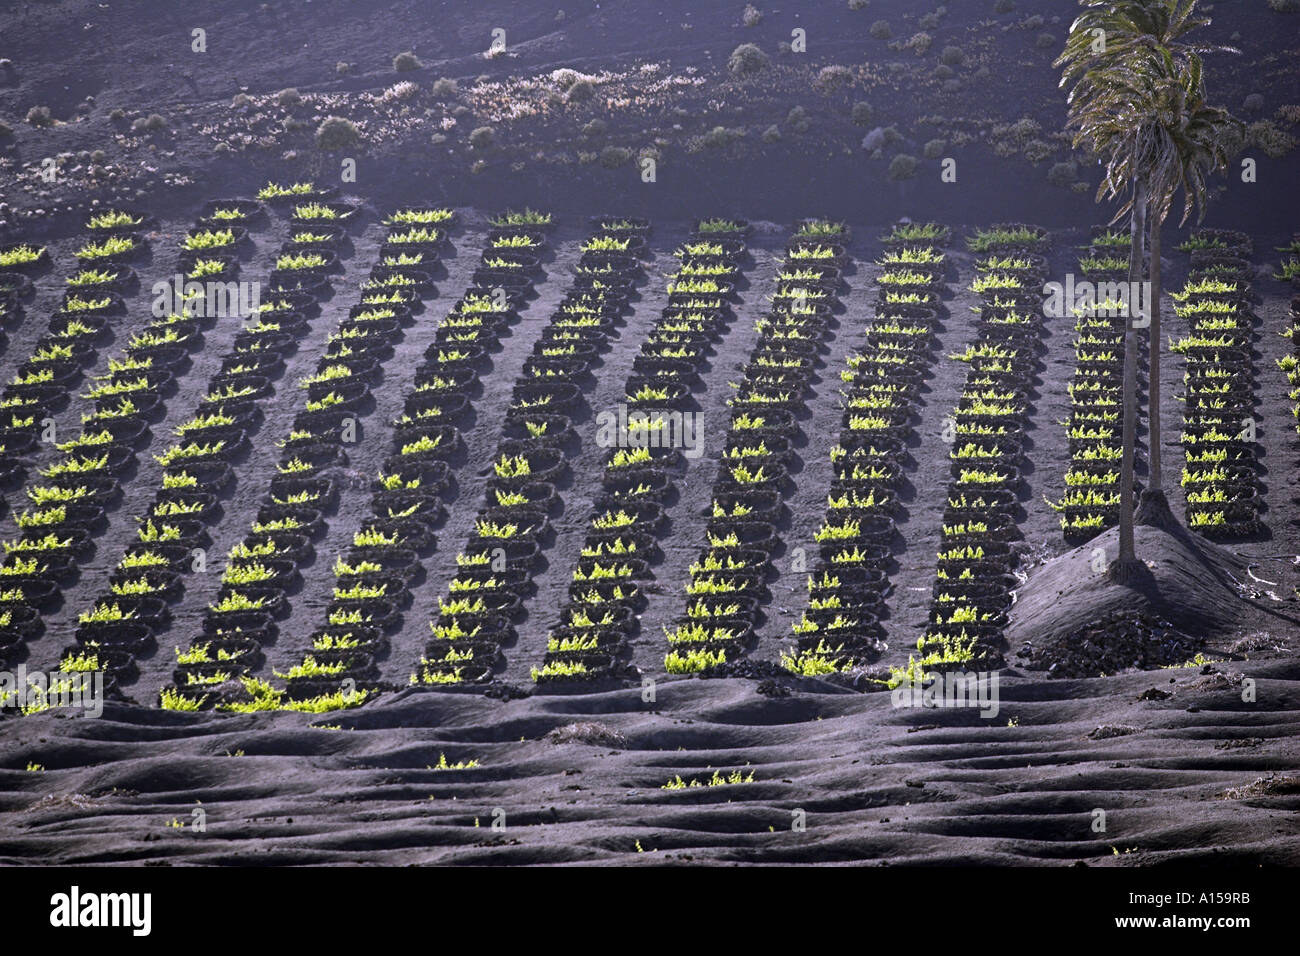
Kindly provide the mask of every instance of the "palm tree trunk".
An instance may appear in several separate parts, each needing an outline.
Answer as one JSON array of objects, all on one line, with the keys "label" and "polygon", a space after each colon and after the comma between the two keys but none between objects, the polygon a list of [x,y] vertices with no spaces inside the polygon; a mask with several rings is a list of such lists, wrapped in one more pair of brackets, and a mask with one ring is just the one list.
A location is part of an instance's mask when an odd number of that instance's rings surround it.
[{"label": "palm tree trunk", "polygon": [[1160,375],[1161,332],[1160,327],[1161,266],[1160,261],[1162,217],[1158,211],[1152,217],[1150,229],[1150,297],[1149,352],[1148,420],[1149,434],[1149,491],[1163,493],[1161,456]]},{"label": "palm tree trunk", "polygon": [[[1142,566],[1136,557],[1134,534],[1134,467],[1137,411],[1136,390],[1137,377],[1136,338],[1133,323],[1134,316],[1130,314],[1125,317],[1124,348],[1121,496],[1119,520],[1119,556],[1108,569],[1111,579],[1121,582],[1131,580]],[[1131,241],[1129,271],[1130,290],[1143,279],[1144,270],[1147,200],[1145,183],[1140,180],[1134,185],[1134,198],[1130,219]]]},{"label": "palm tree trunk", "polygon": [[1165,216],[1161,211],[1153,211],[1150,217],[1150,285],[1149,370],[1150,378],[1148,394],[1149,454],[1149,481],[1139,500],[1135,519],[1137,524],[1171,530],[1179,525],[1170,508],[1163,486],[1162,471],[1162,457],[1161,390],[1160,371],[1162,339],[1160,301],[1162,292],[1161,247],[1161,230]]}]

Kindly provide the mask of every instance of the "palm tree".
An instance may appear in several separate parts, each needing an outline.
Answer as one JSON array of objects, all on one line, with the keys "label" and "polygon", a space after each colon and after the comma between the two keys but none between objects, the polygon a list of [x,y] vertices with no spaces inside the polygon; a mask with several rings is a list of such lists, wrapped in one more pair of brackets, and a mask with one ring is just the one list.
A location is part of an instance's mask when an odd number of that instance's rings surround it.
[{"label": "palm tree", "polygon": [[1150,326],[1150,384],[1148,398],[1150,451],[1149,482],[1139,506],[1141,522],[1156,524],[1172,521],[1163,487],[1161,461],[1160,394],[1160,298],[1161,292],[1160,231],[1178,190],[1183,191],[1183,210],[1179,225],[1184,225],[1194,210],[1201,221],[1208,203],[1207,174],[1227,168],[1229,144],[1240,139],[1242,124],[1222,108],[1210,106],[1206,100],[1201,60],[1198,54],[1189,54],[1181,69],[1172,58],[1162,58],[1163,75],[1158,84],[1153,121],[1163,141],[1161,155],[1172,153],[1172,166],[1162,165],[1151,186],[1150,249],[1151,309]]},{"label": "palm tree", "polygon": [[1053,64],[1062,68],[1061,86],[1079,84],[1096,68],[1121,66],[1139,51],[1167,51],[1179,60],[1212,52],[1237,51],[1230,47],[1189,43],[1184,39],[1189,33],[1211,23],[1210,18],[1196,15],[1196,0],[1080,0],[1083,11],[1071,26],[1065,49]]},{"label": "palm tree", "polygon": [[[1065,49],[1055,62],[1062,68],[1061,85],[1075,84],[1069,96],[1069,126],[1076,130],[1075,142],[1108,159],[1096,199],[1128,197],[1111,222],[1130,216],[1129,283],[1142,281],[1148,228],[1151,242],[1150,388],[1148,410],[1151,452],[1150,485],[1144,496],[1144,520],[1157,524],[1172,521],[1162,489],[1159,366],[1160,229],[1178,188],[1185,193],[1184,222],[1193,204],[1203,215],[1206,171],[1226,165],[1225,135],[1231,122],[1224,111],[1205,106],[1201,54],[1231,48],[1190,44],[1185,35],[1211,21],[1195,15],[1196,0],[1080,0],[1084,10],[1072,25]],[[1125,328],[1123,447],[1119,533],[1120,555],[1109,571],[1117,579],[1125,579],[1142,570],[1134,546],[1134,466],[1136,435],[1136,354],[1132,321]]]},{"label": "palm tree", "polygon": [[[1074,144],[1106,159],[1096,199],[1128,197],[1112,221],[1128,216],[1130,230],[1129,287],[1143,280],[1148,199],[1152,170],[1167,167],[1170,159],[1150,121],[1155,80],[1150,51],[1136,51],[1124,64],[1092,69],[1080,79],[1070,98],[1068,125],[1076,130]],[[1131,311],[1124,324],[1123,423],[1119,525],[1119,554],[1108,570],[1114,580],[1129,580],[1145,568],[1136,556],[1134,533],[1134,466],[1136,439],[1136,350],[1134,318]]]}]

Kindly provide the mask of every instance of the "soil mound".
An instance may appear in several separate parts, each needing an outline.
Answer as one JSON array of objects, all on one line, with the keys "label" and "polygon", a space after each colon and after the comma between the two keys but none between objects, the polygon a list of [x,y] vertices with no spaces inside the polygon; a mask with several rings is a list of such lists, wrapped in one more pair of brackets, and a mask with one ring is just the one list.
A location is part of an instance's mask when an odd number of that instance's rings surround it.
[{"label": "soil mound", "polygon": [[1187,635],[1167,621],[1147,614],[1122,613],[1109,616],[1071,632],[1061,639],[1042,644],[1030,639],[1015,654],[1029,670],[1046,672],[1047,676],[1079,678],[1107,676],[1128,669],[1148,669],[1185,664],[1204,644],[1204,639]]},{"label": "soil mound", "polygon": [[1111,580],[1103,571],[1118,551],[1117,530],[1110,531],[1032,571],[1026,583],[1018,589],[1006,634],[1011,654],[1030,661],[1029,668],[1049,670],[1054,676],[1095,676],[1131,667],[1151,667],[1187,661],[1205,640],[1223,632],[1254,611],[1240,583],[1247,575],[1244,561],[1180,527],[1163,528],[1140,525],[1135,529],[1136,550],[1150,572],[1122,585]]}]

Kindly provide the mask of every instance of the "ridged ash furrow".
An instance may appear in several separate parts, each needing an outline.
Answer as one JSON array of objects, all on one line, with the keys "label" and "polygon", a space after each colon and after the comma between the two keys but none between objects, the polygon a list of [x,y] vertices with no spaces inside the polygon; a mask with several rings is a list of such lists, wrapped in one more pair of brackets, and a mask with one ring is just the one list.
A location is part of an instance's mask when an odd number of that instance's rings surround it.
[{"label": "ridged ash furrow", "polygon": [[[416,392],[416,369],[420,368],[428,351],[444,333],[440,331],[442,321],[477,287],[472,277],[480,263],[483,239],[480,226],[489,218],[469,210],[467,220],[457,219],[451,243],[441,261],[437,300],[427,304],[417,320],[394,345],[393,355],[384,361],[385,377],[371,393],[376,406],[368,414],[361,440],[348,448],[351,472],[357,476],[337,513],[330,517],[327,531],[314,546],[319,558],[304,578],[302,590],[294,595],[291,612],[278,626],[286,637],[267,649],[263,672],[283,672],[302,661],[305,651],[317,642],[315,632],[326,624],[337,578],[332,565],[336,557],[346,560],[357,533],[376,516],[374,481],[384,469],[384,461],[400,450],[394,447],[401,421],[407,418],[407,402]],[[451,415],[445,423],[456,426],[465,445],[449,461],[451,487],[440,495],[436,484],[416,498],[428,497],[435,513],[432,521],[424,521],[441,541],[443,527],[455,510],[453,493],[464,476],[463,468],[476,457],[472,439],[475,422],[485,418],[477,398],[464,412]],[[480,385],[486,394],[496,379],[500,353],[489,351],[493,367],[483,369],[468,395],[477,397]],[[389,663],[402,646],[402,630],[382,635],[391,644],[381,658]],[[430,560],[422,555],[409,586],[417,588],[430,576]],[[513,322],[503,334],[505,345],[520,335]],[[434,425],[442,415],[427,422]],[[437,543],[430,557],[437,554]]]},{"label": "ridged ash furrow", "polygon": [[[141,658],[154,647],[158,632],[165,631],[172,618],[172,606],[183,597],[188,573],[206,568],[210,526],[221,511],[220,499],[237,480],[233,464],[246,455],[260,423],[261,406],[275,391],[271,381],[282,371],[284,355],[309,328],[304,310],[317,311],[316,297],[304,289],[329,290],[323,267],[299,272],[273,271],[254,322],[236,336],[234,349],[224,357],[193,417],[177,430],[179,439],[157,458],[163,468],[154,503],[141,518],[136,541],[129,546],[110,579],[110,588],[78,617],[75,646],[66,649],[63,667],[97,666],[106,672],[106,682],[113,686],[135,679]],[[317,254],[313,249],[286,242],[277,260],[277,267],[296,256]],[[225,200],[225,205],[261,208],[247,201]]]},{"label": "ridged ash furrow", "polygon": [[[288,680],[286,692],[296,700],[338,692],[346,680],[361,690],[378,688],[379,660],[390,651],[389,634],[401,631],[412,600],[412,585],[422,568],[421,558],[435,547],[434,533],[446,512],[443,498],[465,456],[466,442],[457,425],[475,416],[474,390],[479,387],[492,352],[499,352],[542,273],[531,269],[520,271],[521,283],[499,284],[504,276],[485,264],[498,255],[497,242],[517,241],[528,233],[493,231],[485,240],[479,265],[465,290],[433,332],[433,340],[404,395],[404,412],[395,422],[389,453],[380,466],[381,474],[418,480],[417,487],[387,487],[382,479],[374,488],[369,511],[334,569],[335,591],[361,584],[382,586],[385,615],[381,625],[350,619],[367,612],[355,603],[331,599],[314,630],[304,657],[301,647],[295,648],[297,672],[308,672]],[[398,535],[395,541],[369,543],[366,534],[380,525]],[[447,361],[455,348],[481,349],[472,362]],[[310,673],[322,660],[345,667],[330,674]],[[420,546],[409,545],[400,537],[408,531],[423,533]],[[478,373],[469,384],[459,383],[456,373],[467,367]],[[535,244],[528,253],[539,257],[545,248]],[[437,441],[436,447],[422,448],[428,438]]]},{"label": "ridged ash furrow", "polygon": [[[76,563],[60,570],[56,578],[61,589],[73,585],[91,563],[130,478],[135,477],[139,451],[151,440],[151,422],[165,417],[168,399],[190,364],[189,354],[203,348],[203,328],[219,321],[231,322],[240,302],[236,291],[232,308],[225,292],[219,302],[215,296],[209,305],[201,294],[183,305],[174,301],[153,323],[131,338],[130,345],[108,361],[108,373],[100,376],[86,397],[95,402],[95,413],[83,415],[78,437],[56,444],[62,458],[41,469],[41,479],[25,490],[31,505],[16,517],[20,532],[28,540],[47,535],[72,542]],[[216,229],[201,216],[187,235],[173,275],[180,279],[164,279],[177,299],[176,282],[199,281],[198,273],[210,263],[215,268],[202,276],[203,282],[237,283],[240,270],[238,254],[246,253],[247,229]],[[184,249],[205,239],[218,241],[226,254],[188,252]],[[101,611],[133,615],[133,596],[126,596]],[[44,620],[51,603],[42,600],[27,606]],[[20,606],[15,602],[10,613],[20,613]]]},{"label": "ridged ash furrow", "polygon": [[[186,573],[184,596],[172,609],[171,633],[179,636],[167,643],[167,648],[182,647],[201,633],[208,606],[215,601],[230,554],[243,540],[258,512],[258,498],[276,478],[283,448],[280,443],[286,440],[296,411],[304,404],[304,392],[297,383],[316,372],[321,359],[332,346],[339,322],[356,300],[356,291],[379,258],[378,230],[366,225],[349,236],[342,272],[330,278],[331,294],[313,309],[310,325],[284,354],[283,368],[276,374],[274,391],[258,402],[258,438],[237,471],[237,492],[244,503],[236,508],[234,499],[225,502],[207,528],[209,540],[204,549],[208,559],[202,573]],[[161,688],[172,681],[176,663],[174,654],[156,654],[141,666],[141,678],[132,693],[139,699],[156,699]],[[359,424],[355,432],[359,444],[368,440],[366,431]],[[325,512],[333,503],[325,500]]]},{"label": "ridged ash furrow", "polygon": [[1174,342],[1174,348],[1185,356],[1182,435],[1184,466],[1181,474],[1185,519],[1190,529],[1214,540],[1239,540],[1267,535],[1261,516],[1263,502],[1258,455],[1259,429],[1254,358],[1258,319],[1252,307],[1251,274],[1252,239],[1242,232],[1204,229],[1195,231],[1190,241],[1192,271],[1175,308],[1188,325],[1189,336]]},{"label": "ridged ash furrow", "polygon": [[[1074,321],[1074,362],[1069,390],[1071,410],[1065,424],[1071,459],[1065,474],[1064,497],[1054,507],[1060,510],[1064,540],[1072,546],[1085,542],[1118,522],[1123,395],[1124,318],[1099,312],[1065,316],[1066,322]],[[1078,272],[1089,282],[1127,282],[1127,269],[1114,254],[1120,238],[1127,246],[1127,238],[1104,229],[1095,231],[1093,242],[1079,259]]]},{"label": "ridged ash furrow", "polygon": [[[1048,366],[1042,378],[1054,386],[1038,409],[1038,417],[1064,430],[1068,463],[1060,481],[1051,475],[1042,493],[1059,515],[1059,531],[1067,547],[1076,547],[1118,523],[1123,396],[1124,322],[1117,310],[1103,310],[1107,296],[1096,302],[1104,284],[1119,283],[1127,293],[1129,236],[1106,227],[1093,227],[1087,243],[1074,248],[1067,271],[1080,277],[1074,281],[1075,301],[1062,296],[1060,316],[1055,316],[1062,334],[1071,336],[1068,353],[1049,342]],[[1145,328],[1135,329],[1137,356],[1137,405],[1144,408],[1148,347]],[[1144,442],[1145,428],[1139,416],[1135,448],[1135,487],[1140,490],[1149,454]],[[1047,407],[1050,402],[1064,397],[1065,404],[1059,416]],[[1032,513],[1024,531],[1029,538],[1033,521]],[[1084,288],[1095,289],[1098,295],[1084,294]]]},{"label": "ridged ash furrow", "polygon": [[[84,416],[80,436],[56,445],[63,457],[40,470],[43,479],[25,490],[33,505],[16,518],[21,537],[14,546],[6,546],[4,612],[9,640],[0,640],[8,654],[25,653],[25,643],[44,632],[44,614],[61,601],[61,593],[78,579],[122,494],[122,483],[134,469],[139,446],[149,441],[149,420],[161,418],[167,392],[174,392],[178,369],[188,363],[187,353],[202,342],[201,326],[226,312],[226,282],[234,282],[239,272],[238,253],[248,238],[247,229],[225,225],[218,228],[201,217],[183,240],[174,283],[203,280],[223,284],[220,303],[214,285],[187,291],[183,305],[177,288],[159,316],[133,337],[86,396],[95,402],[95,412]],[[50,379],[72,386],[81,364],[90,361],[95,350],[78,340],[108,331],[107,317],[125,311],[125,301],[115,292],[135,285],[135,274],[118,263],[78,273],[51,328],[58,326],[65,334],[45,338],[35,357]],[[133,231],[148,225],[147,216],[112,210],[90,218],[89,228],[104,230],[105,236],[82,247],[81,254],[98,249],[112,256],[131,255],[117,247],[143,248],[145,242]],[[96,609],[96,617],[130,618],[138,613],[139,597],[122,596],[122,604]],[[77,655],[72,670],[97,670],[98,658]],[[205,303],[201,318],[190,303]],[[214,294],[211,304],[202,290]]]},{"label": "ridged ash furrow", "polygon": [[943,250],[950,235],[946,227],[908,224],[885,236],[874,319],[867,324],[865,346],[845,359],[843,415],[837,444],[831,448],[832,480],[827,492],[823,523],[815,534],[817,555],[808,578],[805,611],[793,627],[797,645],[780,656],[787,670],[806,676],[833,674],[874,662],[885,648],[882,620],[900,539],[898,521],[904,510],[901,494],[908,479],[908,447],[916,443],[923,384],[934,363],[936,338],[949,289],[946,280],[952,264]]},{"label": "ridged ash furrow", "polygon": [[[0,382],[11,383],[17,376],[19,367],[24,365],[48,338],[48,317],[60,312],[69,287],[65,269],[56,267],[52,243],[19,243],[48,257],[48,262],[27,270],[0,272],[0,339],[5,349],[0,356]],[[58,453],[49,441],[40,441],[21,456],[25,467],[15,480],[19,483],[32,469],[42,467]],[[79,421],[75,414],[77,402],[73,399],[63,408],[47,417],[53,421],[57,434],[69,422]],[[0,516],[9,513],[11,497],[21,505],[22,499],[17,497],[20,487],[7,481],[0,489]],[[138,294],[138,279],[136,287],[123,297],[130,316],[132,302]],[[80,246],[85,240],[79,234],[64,241],[65,245]],[[8,412],[0,412],[0,423],[7,427],[11,420]],[[83,372],[88,378],[93,364]],[[20,438],[20,447],[27,442]]]},{"label": "ridged ash furrow", "polygon": [[[403,208],[385,220],[389,228],[368,279],[362,283],[360,300],[338,325],[313,373],[296,383],[306,394],[288,435],[277,444],[283,451],[248,533],[230,550],[218,587],[202,617],[201,633],[178,658],[176,685],[162,688],[163,705],[184,709],[211,707],[262,709],[279,705],[280,696],[267,682],[251,680],[292,607],[290,597],[301,581],[301,570],[315,558],[314,541],[326,533],[328,516],[355,477],[345,450],[360,441],[362,420],[372,405],[371,388],[381,378],[383,365],[424,299],[434,293],[433,274],[441,271],[440,258],[454,214],[449,210]],[[338,662],[324,653],[317,667],[327,674],[341,669]]]},{"label": "ridged ash furrow", "polygon": [[[439,495],[446,513],[438,527],[436,549],[422,563],[422,573],[410,582],[411,604],[404,610],[405,628],[392,635],[390,650],[383,663],[382,676],[396,684],[407,681],[420,663],[429,637],[427,609],[435,607],[447,584],[458,572],[459,545],[473,534],[480,503],[488,496],[490,482],[496,477],[491,462],[501,440],[502,427],[514,399],[514,387],[550,325],[553,314],[569,296],[569,278],[582,255],[581,245],[590,232],[586,221],[556,221],[546,233],[548,251],[544,273],[532,281],[532,293],[518,308],[519,321],[502,342],[503,350],[492,354],[491,364],[473,384],[466,399],[472,399],[473,409],[460,427],[465,446],[463,464],[454,472],[450,485]],[[476,244],[482,243],[491,221],[483,215],[475,230],[481,234]],[[564,513],[554,517],[557,525],[565,520]],[[602,352],[596,361],[605,361],[610,353]],[[471,275],[465,274],[465,285],[471,284]]]},{"label": "ridged ash furrow", "polygon": [[[176,429],[196,416],[195,397],[206,394],[208,382],[221,366],[246,322],[232,320],[219,320],[205,333],[203,348],[190,354],[191,365],[187,371],[183,398],[179,393],[168,402],[165,414],[149,425],[149,440],[137,452],[137,470],[132,480],[122,487],[122,498],[107,515],[107,525],[99,539],[109,543],[98,548],[92,558],[80,566],[81,576],[74,591],[65,591],[62,605],[46,618],[47,635],[60,635],[34,643],[27,667],[38,667],[47,671],[56,669],[76,627],[79,614],[93,606],[99,596],[111,594],[110,580],[127,544],[136,540],[141,518],[151,512],[166,469],[157,459],[176,441]],[[271,215],[253,256],[242,264],[242,274],[252,285],[263,284],[275,262],[287,233],[286,223]],[[235,469],[238,482],[246,480],[247,462]],[[159,655],[139,662],[145,673]],[[229,512],[234,505],[224,500],[223,508]],[[180,605],[171,606],[174,615]],[[131,692],[140,693],[138,685]]]},{"label": "ridged ash furrow", "polygon": [[1012,546],[1016,535],[1015,514],[1025,481],[1022,473],[1024,432],[1031,409],[1043,322],[1042,265],[1029,259],[1048,243],[1045,229],[1017,224],[1000,224],[967,240],[974,252],[991,257],[976,263],[979,274],[971,288],[984,298],[977,337],[959,357],[970,365],[963,394],[953,415],[952,479],[944,512],[939,556],[928,626],[917,647],[921,657],[910,657],[906,669],[899,668],[895,678],[916,686],[934,671],[956,668],[984,668],[1001,660],[1002,637],[1018,553]]},{"label": "ridged ash furrow", "polygon": [[482,510],[464,550],[457,557],[457,571],[433,616],[433,634],[412,681],[438,686],[490,681],[502,662],[503,648],[518,641],[515,623],[524,616],[524,600],[534,589],[533,576],[551,535],[551,515],[564,504],[555,484],[569,474],[569,447],[578,439],[572,423],[586,406],[581,385],[591,380],[591,367],[608,345],[614,327],[630,313],[629,301],[644,274],[639,259],[644,253],[648,222],[598,216],[575,270],[575,280],[516,383],[504,433],[495,456]]},{"label": "ridged ash furrow", "polygon": [[827,338],[832,313],[836,310],[850,235],[846,225],[826,220],[805,220],[788,242],[771,310],[759,321],[760,335],[731,404],[732,413],[718,476],[715,481],[705,547],[691,568],[686,613],[666,629],[669,648],[663,662],[668,674],[723,673],[725,665],[735,664],[753,642],[766,599],[773,554],[782,544],[777,530],[788,487],[799,415],[804,412],[819,351]]},{"label": "ridged ash furrow", "polygon": [[21,241],[0,246],[0,252],[8,261],[0,265],[0,377],[9,378],[10,346],[15,345],[16,362],[30,352],[21,340],[15,343],[13,336],[20,331],[30,313],[44,311],[39,306],[29,310],[24,303],[30,301],[34,304],[39,301],[40,285],[35,280],[47,275],[54,275],[57,271],[48,245]]},{"label": "ridged ash furrow", "polygon": [[[82,270],[64,278],[71,280],[95,266],[113,274],[114,283],[73,287],[65,282],[59,306],[50,319],[45,333],[41,335],[0,395],[0,486],[13,490],[26,481],[31,467],[50,443],[44,435],[53,417],[70,404],[75,390],[89,380],[92,368],[114,337],[114,320],[128,313],[127,292],[139,284],[129,264],[149,253],[149,242],[139,233],[109,226],[95,229],[93,216],[84,229],[84,242],[76,252]],[[8,511],[23,499],[6,490],[4,503]],[[135,228],[145,229],[151,222],[141,214],[131,214]],[[34,245],[48,259],[46,247]],[[119,250],[109,244],[131,244]]]},{"label": "ridged ash furrow", "polygon": [[[1289,561],[1288,552],[1300,551],[1297,541],[1300,523],[1296,516],[1296,506],[1300,504],[1300,343],[1300,291],[1300,276],[1290,280],[1290,299],[1268,296],[1255,310],[1258,317],[1261,355],[1256,382],[1260,420],[1259,430],[1264,443],[1259,453],[1265,494],[1264,503],[1271,531],[1289,546],[1282,550],[1269,543],[1274,560]],[[1281,266],[1300,259],[1300,238],[1293,236],[1287,245],[1276,247]],[[1293,593],[1298,592],[1293,568],[1287,579]],[[1284,273],[1273,273],[1274,281],[1284,281]],[[1166,386],[1166,395],[1176,393],[1174,388]],[[1265,574],[1275,579],[1277,574]]]},{"label": "ridged ash furrow", "polygon": [[[1232,691],[1207,689],[1197,672],[1172,671],[1174,700],[1139,701],[1151,674],[1043,682],[1008,677],[1001,686],[1002,720],[982,720],[965,708],[898,709],[887,694],[797,694],[780,700],[758,697],[747,680],[677,681],[661,686],[653,711],[627,691],[503,701],[467,694],[410,693],[319,721],[297,714],[263,714],[253,722],[110,707],[99,721],[52,719],[15,743],[0,798],[10,823],[0,840],[3,862],[74,864],[159,861],[212,864],[381,862],[406,864],[735,862],[786,863],[841,861],[1111,863],[1117,846],[1129,863],[1223,860],[1293,862],[1300,837],[1286,794],[1234,790],[1295,773],[1297,668],[1290,660],[1256,661],[1261,710],[1234,709]],[[208,813],[208,833],[151,839],[172,818],[186,819],[197,798]],[[711,781],[714,770],[753,782],[667,789],[668,781]],[[1105,835],[1091,832],[1092,809],[1106,806],[1112,824]],[[498,807],[506,812],[506,840],[487,827]],[[1099,713],[1127,732],[1096,735]],[[45,773],[23,772],[27,760],[46,764]],[[791,828],[795,810],[802,810],[807,829]]]},{"label": "ridged ash furrow", "polygon": [[[653,584],[669,502],[694,450],[701,449],[705,436],[693,409],[698,405],[692,391],[704,385],[699,371],[712,344],[725,338],[736,320],[732,306],[746,256],[745,229],[702,232],[698,223],[688,242],[673,252],[682,262],[669,277],[668,303],[643,342],[620,398],[605,409],[605,418],[598,430],[598,445],[609,450],[601,474],[601,493],[596,497],[576,566],[570,573],[569,600],[549,634],[540,667],[530,668],[532,679],[544,687],[590,691],[600,684],[637,676],[628,659],[646,603],[646,589]],[[601,569],[618,574],[612,580],[595,577]]]}]

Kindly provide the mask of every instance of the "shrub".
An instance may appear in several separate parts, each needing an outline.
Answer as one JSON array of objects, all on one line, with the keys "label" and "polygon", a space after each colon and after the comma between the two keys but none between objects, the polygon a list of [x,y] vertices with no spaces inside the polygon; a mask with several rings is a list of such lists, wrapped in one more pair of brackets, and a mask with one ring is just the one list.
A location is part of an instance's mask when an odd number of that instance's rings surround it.
[{"label": "shrub", "polygon": [[1244,98],[1243,105],[1243,109],[1249,112],[1260,112],[1264,107],[1264,97],[1258,93],[1251,93]]},{"label": "shrub", "polygon": [[136,131],[151,132],[163,129],[168,125],[166,119],[159,114],[153,113],[146,117],[141,117],[132,122],[131,128]]},{"label": "shrub", "polygon": [[917,56],[923,56],[928,50],[932,44],[933,40],[932,36],[926,32],[922,31],[914,34],[907,42],[906,46],[914,50]]},{"label": "shrub", "polygon": [[239,108],[249,106],[253,103],[251,96],[241,92],[232,97],[231,104],[231,108]]},{"label": "shrub", "polygon": [[887,20],[882,19],[874,22],[869,29],[870,35],[874,38],[882,40],[886,40],[892,38],[892,31]]},{"label": "shrub", "polygon": [[125,111],[120,108],[114,108],[109,114],[109,119],[112,121],[120,121],[125,119]]},{"label": "shrub", "polygon": [[934,77],[941,80],[945,80],[952,79],[955,75],[954,69],[945,64],[941,63],[936,66],[933,72]]},{"label": "shrub", "polygon": [[611,169],[617,168],[626,164],[632,160],[634,154],[630,149],[611,145],[602,149],[599,155],[599,162],[603,167]]},{"label": "shrub", "polygon": [[1040,29],[1044,24],[1044,19],[1042,15],[1035,14],[1024,19],[1019,25],[1022,29],[1029,30],[1033,30]]},{"label": "shrub", "polygon": [[1015,9],[1015,4],[1014,0],[996,0],[994,7],[994,12],[1001,14],[1009,13]]},{"label": "shrub", "polygon": [[874,153],[902,139],[902,137],[894,126],[888,127],[878,127],[872,130],[863,137],[862,147]]},{"label": "shrub", "polygon": [[727,146],[732,140],[743,136],[743,131],[729,129],[722,126],[716,126],[703,135],[702,140],[703,145],[710,148],[721,148]]},{"label": "shrub", "polygon": [[472,130],[469,136],[469,141],[472,148],[481,150],[488,149],[493,145],[494,137],[494,128],[487,126],[481,126]]},{"label": "shrub", "polygon": [[1042,129],[1041,124],[1037,121],[1030,117],[1026,116],[1010,125],[1009,129],[1012,135],[1019,139],[1027,139]]},{"label": "shrub", "polygon": [[594,96],[595,90],[594,84],[588,78],[577,78],[569,86],[567,92],[566,99],[570,102],[584,101],[590,99]]},{"label": "shrub", "polygon": [[432,93],[435,97],[442,98],[450,98],[456,96],[459,92],[458,84],[456,80],[451,78],[443,77],[435,81],[431,87]]},{"label": "shrub", "polygon": [[1296,139],[1279,128],[1271,120],[1262,120],[1249,124],[1245,131],[1247,143],[1260,149],[1271,158],[1279,158],[1285,155],[1296,147]]},{"label": "shrub", "polygon": [[762,19],[762,13],[755,7],[751,4],[747,4],[743,11],[742,22],[745,27],[753,27],[758,25]]},{"label": "shrub", "polygon": [[93,150],[89,156],[89,161],[97,165],[102,165],[107,162],[107,155],[105,151],[101,150]]},{"label": "shrub", "polygon": [[360,139],[360,134],[357,126],[351,121],[345,118],[336,116],[329,116],[318,127],[316,133],[316,144],[319,149],[330,151],[340,149],[357,143]]},{"label": "shrub", "polygon": [[804,133],[810,128],[811,122],[804,107],[800,106],[796,106],[791,109],[787,115],[787,123],[796,133]]},{"label": "shrub", "polygon": [[838,88],[849,85],[853,79],[853,74],[847,67],[840,65],[828,65],[819,71],[814,81],[814,86],[823,93],[828,93]]},{"label": "shrub", "polygon": [[1274,12],[1285,13],[1291,13],[1300,12],[1300,0],[1268,0],[1268,5]]},{"label": "shrub", "polygon": [[1002,157],[1009,157],[1020,151],[1041,132],[1042,128],[1039,122],[1029,117],[1023,117],[1013,124],[995,124],[991,131],[990,140],[994,154]]},{"label": "shrub", "polygon": [[299,92],[296,88],[287,88],[280,91],[277,95],[276,100],[278,105],[282,107],[290,107],[298,105],[302,102],[302,98]]},{"label": "shrub", "polygon": [[858,10],[865,9],[869,4],[869,0],[848,0],[848,6],[850,10]]},{"label": "shrub", "polygon": [[782,140],[782,135],[778,126],[772,124],[763,132],[762,137],[763,142],[768,143],[775,143]]},{"label": "shrub", "polygon": [[33,106],[27,113],[25,119],[28,124],[34,127],[41,128],[52,126],[54,122],[52,115],[48,107],[42,106]]},{"label": "shrub", "polygon": [[1035,42],[1036,47],[1043,49],[1051,48],[1057,45],[1057,39],[1054,34],[1047,32],[1039,34]]},{"label": "shrub", "polygon": [[1072,161],[1055,163],[1049,170],[1047,178],[1052,185],[1065,187],[1072,186],[1077,179],[1078,168],[1076,163]]},{"label": "shrub", "polygon": [[413,52],[408,51],[400,53],[393,58],[392,65],[394,70],[400,72],[418,70],[422,68],[422,63]]},{"label": "shrub", "polygon": [[934,139],[927,142],[923,149],[923,154],[926,159],[935,159],[942,156],[947,146],[947,141],[943,139]]},{"label": "shrub", "polygon": [[553,80],[562,92],[567,90],[582,77],[577,71],[567,68],[563,68],[553,72],[551,75]]},{"label": "shrub", "polygon": [[1044,160],[1050,156],[1054,151],[1054,147],[1049,143],[1040,139],[1033,139],[1026,144],[1023,151],[1025,157],[1035,164]]},{"label": "shrub", "polygon": [[769,57],[757,46],[751,43],[744,43],[735,48],[728,59],[728,68],[733,75],[741,76],[750,75],[760,72],[767,68],[770,63]]},{"label": "shrub", "polygon": [[908,154],[899,154],[894,157],[890,163],[888,170],[889,180],[899,181],[911,178],[915,175],[918,164],[916,158]]},{"label": "shrub", "polygon": [[607,128],[606,122],[596,117],[582,127],[582,134],[588,138],[594,138],[602,135],[606,132]]},{"label": "shrub", "polygon": [[870,124],[872,120],[874,111],[870,104],[864,101],[855,102],[851,111],[852,122],[858,126],[866,126]]},{"label": "shrub", "polygon": [[345,75],[350,73],[353,66],[345,61],[338,61],[335,66],[336,74],[341,75]]},{"label": "shrub", "polygon": [[961,47],[953,45],[943,47],[940,57],[941,62],[950,66],[958,66],[964,63],[965,59],[965,54]]}]

